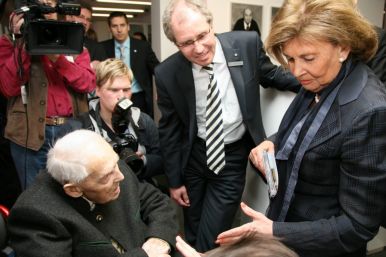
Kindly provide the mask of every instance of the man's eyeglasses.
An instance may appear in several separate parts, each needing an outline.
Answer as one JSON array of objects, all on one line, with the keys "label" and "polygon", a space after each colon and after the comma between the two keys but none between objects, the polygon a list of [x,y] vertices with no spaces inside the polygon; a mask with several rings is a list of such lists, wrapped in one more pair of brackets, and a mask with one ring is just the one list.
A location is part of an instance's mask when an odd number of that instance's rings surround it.
[{"label": "man's eyeglasses", "polygon": [[175,45],[181,48],[189,48],[193,46],[196,42],[201,43],[205,42],[209,37],[208,37],[211,30],[211,28],[209,28],[209,30],[200,34],[193,40],[189,40],[185,42],[179,43],[175,42]]}]

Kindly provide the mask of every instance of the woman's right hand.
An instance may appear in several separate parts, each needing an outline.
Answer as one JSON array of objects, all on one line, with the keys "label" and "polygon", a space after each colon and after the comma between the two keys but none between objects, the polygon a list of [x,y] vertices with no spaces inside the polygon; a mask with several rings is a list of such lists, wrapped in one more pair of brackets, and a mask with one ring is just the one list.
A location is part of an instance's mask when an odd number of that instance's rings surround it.
[{"label": "woman's right hand", "polygon": [[273,142],[267,140],[265,141],[264,141],[250,151],[249,158],[252,164],[265,176],[264,162],[263,159],[263,151],[266,151],[274,154],[274,146]]}]

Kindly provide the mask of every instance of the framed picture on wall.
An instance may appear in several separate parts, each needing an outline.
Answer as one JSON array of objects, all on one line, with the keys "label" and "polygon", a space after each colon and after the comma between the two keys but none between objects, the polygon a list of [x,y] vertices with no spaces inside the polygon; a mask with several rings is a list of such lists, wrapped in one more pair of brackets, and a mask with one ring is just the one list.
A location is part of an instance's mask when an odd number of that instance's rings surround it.
[{"label": "framed picture on wall", "polygon": [[231,3],[231,30],[237,30],[256,31],[260,36],[260,30],[262,23],[262,11],[263,7],[258,5],[254,5],[237,3]]}]

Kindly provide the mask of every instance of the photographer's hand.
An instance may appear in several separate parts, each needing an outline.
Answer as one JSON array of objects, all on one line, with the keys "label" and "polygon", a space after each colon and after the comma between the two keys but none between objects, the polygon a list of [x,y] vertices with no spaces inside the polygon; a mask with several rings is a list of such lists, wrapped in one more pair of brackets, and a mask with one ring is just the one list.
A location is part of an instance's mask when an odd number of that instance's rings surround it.
[{"label": "photographer's hand", "polygon": [[137,156],[143,160],[144,160],[144,153],[140,152],[142,151],[137,151],[136,154]]}]

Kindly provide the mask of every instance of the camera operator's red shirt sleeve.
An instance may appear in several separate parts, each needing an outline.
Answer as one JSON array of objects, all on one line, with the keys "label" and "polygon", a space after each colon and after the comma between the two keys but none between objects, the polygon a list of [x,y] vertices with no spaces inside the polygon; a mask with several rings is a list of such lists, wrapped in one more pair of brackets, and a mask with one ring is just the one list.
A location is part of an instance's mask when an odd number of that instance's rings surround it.
[{"label": "camera operator's red shirt sleeve", "polygon": [[[30,58],[24,48],[14,47],[13,43],[12,43],[7,36],[4,35],[0,37],[0,92],[7,98],[20,95],[21,94],[20,87],[29,80]],[[21,60],[24,70],[22,78],[20,78],[19,73],[19,69],[18,58],[19,54],[21,56]]]},{"label": "camera operator's red shirt sleeve", "polygon": [[84,48],[83,52],[78,55],[74,58],[74,62],[70,62],[64,55],[60,55],[54,64],[55,70],[64,78],[66,86],[73,88],[76,92],[85,93],[91,92],[95,89],[96,83],[95,78],[96,80],[95,74],[90,64],[90,57],[87,49]]}]

